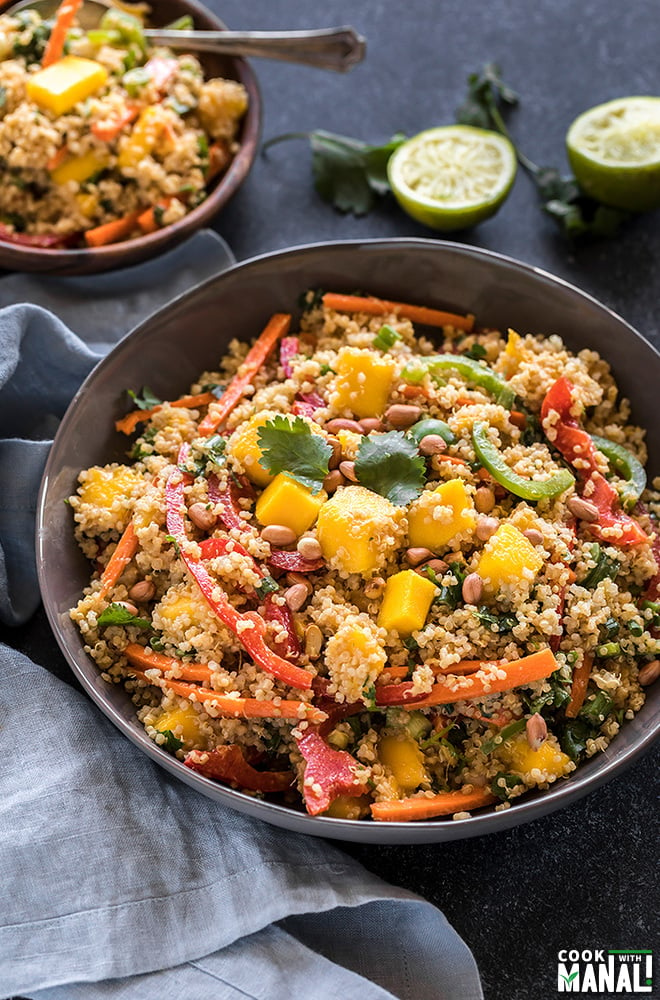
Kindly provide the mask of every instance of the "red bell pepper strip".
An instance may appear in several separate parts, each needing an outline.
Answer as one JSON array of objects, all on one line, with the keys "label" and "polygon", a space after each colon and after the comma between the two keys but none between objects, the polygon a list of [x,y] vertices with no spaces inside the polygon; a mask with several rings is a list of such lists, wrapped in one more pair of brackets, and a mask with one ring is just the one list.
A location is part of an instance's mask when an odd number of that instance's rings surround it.
[{"label": "red bell pepper strip", "polygon": [[303,783],[303,795],[308,813],[314,816],[327,810],[334,799],[341,795],[356,797],[363,795],[368,791],[368,786],[355,773],[362,767],[347,751],[337,751],[330,747],[317,732],[309,732],[298,741],[299,749],[306,762]]},{"label": "red bell pepper strip", "polygon": [[279,655],[288,660],[294,660],[299,657],[301,650],[300,642],[295,630],[295,626],[291,611],[286,604],[282,605],[273,602],[273,595],[269,594],[265,599],[263,616],[265,620],[279,623],[286,631],[286,639],[279,642],[274,642],[275,650]]},{"label": "red bell pepper strip", "polygon": [[251,496],[251,490],[242,485],[238,486],[234,480],[230,478],[227,485],[224,489],[220,489],[218,480],[214,473],[208,477],[208,492],[209,498],[214,504],[222,506],[219,517],[227,530],[236,529],[244,532],[247,523],[239,516],[242,509],[239,505],[238,500]]},{"label": "red bell pepper strip", "polygon": [[292,358],[299,352],[299,338],[295,336],[287,336],[282,338],[280,345],[280,351],[279,356],[280,364],[283,369],[285,378],[291,378],[293,374],[291,363]]},{"label": "red bell pepper strip", "polygon": [[317,411],[326,406],[325,400],[315,392],[308,394],[298,394],[292,405],[292,412],[297,415],[313,419]]},{"label": "red bell pepper strip", "polygon": [[[294,688],[307,689],[311,687],[313,676],[311,672],[292,665],[268,647],[264,638],[266,627],[262,618],[254,612],[239,613],[231,604],[216,581],[212,579],[203,563],[189,554],[183,513],[185,509],[184,486],[192,480],[177,468],[171,473],[166,484],[167,530],[179,546],[181,556],[200,589],[204,598],[222,623],[232,631],[258,666],[268,673]],[[189,448],[185,443],[179,451],[178,464],[185,465]]]},{"label": "red bell pepper strip", "polygon": [[307,573],[319,571],[325,567],[325,563],[323,559],[308,560],[303,558],[298,552],[291,552],[284,550],[280,550],[274,549],[266,561],[275,568],[289,572],[294,572]]},{"label": "red bell pepper strip", "polygon": [[10,231],[5,225],[0,224],[0,241],[11,243],[16,245],[41,249],[55,249],[64,247],[78,237],[79,234],[70,234],[66,236],[59,234],[34,234],[18,233]]},{"label": "red bell pepper strip", "polygon": [[200,549],[204,560],[220,557],[227,554],[228,548],[231,543],[231,551],[235,552],[251,560],[252,568],[262,579],[265,575],[256,561],[244,547],[240,543],[226,537],[215,537],[211,538],[207,538],[200,542]]},{"label": "red bell pepper strip", "polygon": [[[544,399],[541,409],[541,417],[545,432],[551,442],[576,469],[581,479],[580,495],[599,509],[598,521],[588,524],[589,531],[601,541],[624,549],[648,542],[648,536],[634,519],[621,510],[618,492],[598,471],[595,445],[591,437],[580,425],[573,413],[573,387],[571,382],[562,376],[551,387]],[[557,413],[558,419],[551,418],[551,413]]]},{"label": "red bell pepper strip", "polygon": [[226,745],[207,751],[192,750],[185,758],[184,765],[206,777],[252,791],[267,792],[284,792],[293,785],[293,772],[258,771],[247,762],[240,747],[236,745]]}]

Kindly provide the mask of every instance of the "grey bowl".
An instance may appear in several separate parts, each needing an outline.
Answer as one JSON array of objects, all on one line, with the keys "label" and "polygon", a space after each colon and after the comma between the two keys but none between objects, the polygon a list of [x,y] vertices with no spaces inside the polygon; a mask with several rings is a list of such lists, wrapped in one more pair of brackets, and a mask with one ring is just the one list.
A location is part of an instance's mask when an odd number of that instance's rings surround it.
[{"label": "grey bowl", "polygon": [[660,355],[624,320],[576,288],[540,270],[496,254],[455,244],[426,240],[396,239],[314,245],[260,256],[202,284],[143,322],[96,367],[74,398],[60,426],[48,460],[39,497],[37,535],[39,573],[44,605],[59,645],[84,689],[122,732],[157,763],[210,798],[278,826],[313,835],[372,843],[417,843],[447,841],[503,830],[565,806],[619,773],[650,745],[657,733],[659,688],[650,691],[644,708],[603,753],[587,762],[569,779],[544,792],[524,797],[502,812],[484,810],[467,819],[388,824],[311,817],[287,807],[259,801],[197,775],[155,745],[135,720],[133,706],[123,689],[104,683],[66,612],[77,602],[89,576],[89,568],[74,542],[70,512],[62,500],[73,492],[80,468],[125,458],[126,440],[114,431],[112,422],[125,412],[125,388],[149,384],[161,399],[181,395],[201,370],[215,366],[231,337],[252,338],[272,312],[295,310],[299,293],[309,288],[344,291],[360,288],[382,297],[475,313],[481,324],[530,332],[561,335],[571,349],[597,348],[612,365],[621,391],[633,401],[633,420],[648,428],[649,468],[656,473],[660,470],[660,434],[655,387],[660,379]]}]

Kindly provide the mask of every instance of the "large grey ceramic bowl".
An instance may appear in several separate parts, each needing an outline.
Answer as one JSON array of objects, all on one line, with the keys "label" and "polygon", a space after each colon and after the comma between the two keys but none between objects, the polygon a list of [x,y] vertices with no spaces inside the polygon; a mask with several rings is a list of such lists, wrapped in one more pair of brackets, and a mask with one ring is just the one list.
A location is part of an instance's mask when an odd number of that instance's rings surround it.
[{"label": "large grey ceramic bowl", "polygon": [[567,805],[621,771],[652,742],[658,727],[657,709],[660,688],[650,692],[645,707],[604,752],[586,763],[568,780],[558,782],[548,791],[522,798],[503,811],[482,810],[468,819],[388,824],[311,817],[285,807],[256,800],[197,775],[151,742],[135,719],[132,703],[121,688],[104,683],[66,612],[77,602],[90,570],[74,542],[70,509],[61,501],[74,491],[79,469],[124,458],[127,440],[114,432],[113,421],[125,412],[125,387],[148,384],[161,399],[182,395],[199,372],[215,366],[231,337],[252,338],[271,313],[294,310],[300,292],[309,288],[343,291],[359,288],[386,298],[475,313],[480,324],[529,332],[561,335],[571,349],[597,348],[612,365],[622,391],[633,400],[633,420],[647,427],[651,472],[660,472],[660,426],[657,420],[657,386],[660,379],[660,355],[617,315],[573,287],[541,271],[495,254],[449,243],[421,240],[398,239],[308,246],[262,256],[246,262],[190,291],[140,325],[93,371],[73,401],[59,429],[44,475],[38,513],[38,558],[43,599],[55,635],[76,676],[103,712],[142,750],[169,771],[214,800],[277,825],[301,832],[340,839],[380,843],[418,843],[459,839],[505,829]]}]

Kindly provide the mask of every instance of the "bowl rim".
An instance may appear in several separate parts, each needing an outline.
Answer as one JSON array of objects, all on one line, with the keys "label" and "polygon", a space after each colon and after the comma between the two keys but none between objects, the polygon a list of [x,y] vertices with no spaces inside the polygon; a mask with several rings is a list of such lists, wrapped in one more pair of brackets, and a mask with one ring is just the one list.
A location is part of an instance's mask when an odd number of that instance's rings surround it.
[{"label": "bowl rim", "polygon": [[[239,149],[226,172],[217,179],[206,197],[181,219],[154,232],[100,247],[58,248],[31,247],[0,240],[1,254],[15,256],[16,270],[42,260],[46,274],[50,265],[54,268],[83,267],[87,262],[98,261],[103,273],[125,264],[124,257],[139,251],[142,259],[153,259],[215,216],[234,195],[247,177],[256,158],[262,130],[263,102],[257,77],[250,63],[243,57],[227,56],[235,67],[237,80],[245,86],[249,96],[249,108],[243,120],[244,130]],[[228,30],[228,26],[212,11],[197,0],[179,0],[190,9],[191,16],[208,21],[208,27],[218,30]]]},{"label": "bowl rim", "polygon": [[[583,774],[580,767],[565,781],[540,792],[531,792],[498,811],[490,807],[476,811],[469,817],[458,820],[447,818],[404,822],[375,823],[371,821],[312,816],[274,802],[259,800],[197,774],[159,747],[134,722],[119,714],[103,695],[104,688],[95,687],[79,666],[63,635],[55,610],[47,600],[43,527],[50,476],[54,473],[57,448],[74,419],[78,401],[91,383],[106,366],[112,364],[125,345],[152,325],[159,315],[192,299],[213,285],[238,272],[256,267],[262,262],[292,257],[302,253],[396,246],[414,252],[415,248],[432,249],[469,258],[483,259],[497,267],[511,268],[562,289],[609,316],[650,349],[660,364],[660,351],[615,311],[568,281],[544,269],[499,252],[450,241],[411,237],[394,237],[312,242],[258,254],[236,263],[226,270],[202,281],[155,310],[128,332],[90,372],[72,399],[60,423],[46,462],[38,495],[35,534],[39,583],[47,616],[59,647],[80,684],[103,712],[129,739],[169,772],[213,799],[281,827],[313,835],[355,842],[390,843],[420,843],[459,840],[501,831],[533,820],[562,808],[598,787],[631,765],[635,759],[647,752],[660,734],[660,717],[656,718],[645,735],[614,753],[599,753],[600,768],[596,774]],[[390,832],[380,839],[377,831],[382,829]],[[83,652],[84,662],[91,662]]]}]

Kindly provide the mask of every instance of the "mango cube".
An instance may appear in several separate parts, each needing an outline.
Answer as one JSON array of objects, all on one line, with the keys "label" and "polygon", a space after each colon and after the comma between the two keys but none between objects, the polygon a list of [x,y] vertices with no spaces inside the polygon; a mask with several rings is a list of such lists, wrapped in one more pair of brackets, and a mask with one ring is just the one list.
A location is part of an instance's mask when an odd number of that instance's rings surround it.
[{"label": "mango cube", "polygon": [[143,109],[136,122],[130,135],[125,138],[121,147],[118,158],[118,165],[120,169],[135,168],[145,156],[149,155],[155,148],[167,123],[166,112],[160,105],[152,105]]},{"label": "mango cube", "polygon": [[327,498],[327,494],[322,490],[315,494],[305,486],[291,478],[285,473],[279,473],[266,488],[257,501],[255,512],[258,522],[265,526],[274,524],[287,526],[298,536],[312,526]]},{"label": "mango cube", "polygon": [[378,756],[381,763],[390,770],[401,791],[410,792],[417,788],[426,778],[423,755],[416,741],[409,736],[394,734],[386,734],[380,738],[378,745]]},{"label": "mango cube", "polygon": [[386,562],[389,555],[400,543],[402,532],[401,524],[404,514],[402,508],[398,508],[385,498],[363,487],[356,485],[340,489],[322,507],[318,518],[317,535],[324,557],[332,566],[340,571],[368,575]]},{"label": "mango cube", "polygon": [[419,498],[412,503],[408,512],[408,537],[410,546],[427,548],[435,552],[445,547],[456,536],[466,531],[473,531],[475,524],[474,505],[462,480],[454,479],[443,483],[433,491],[424,491]]},{"label": "mango cube", "polygon": [[359,819],[368,814],[370,800],[369,796],[360,796],[354,797],[346,795],[339,795],[333,800],[328,808],[322,815],[334,818],[347,819]]},{"label": "mango cube", "polygon": [[93,467],[86,471],[84,480],[79,490],[80,502],[107,509],[112,508],[118,500],[122,506],[128,503],[134,489],[142,481],[142,477],[130,467],[118,465],[103,467]]},{"label": "mango cube", "polygon": [[174,626],[178,619],[183,618],[187,620],[188,624],[196,623],[199,617],[199,605],[192,596],[185,594],[181,594],[172,599],[158,605],[156,611],[158,621],[160,626],[165,628]]},{"label": "mango cube", "polygon": [[27,97],[42,108],[50,111],[56,115],[61,115],[71,110],[75,105],[89,97],[106,84],[108,73],[104,66],[93,60],[72,56],[66,56],[29,77],[26,84]]},{"label": "mango cube", "polygon": [[537,769],[546,776],[543,780],[554,780],[567,772],[567,767],[570,763],[570,758],[553,744],[547,740],[536,750],[531,748],[524,733],[514,739],[505,743],[500,750],[500,756],[514,772],[526,777],[530,775],[532,770]]},{"label": "mango cube", "polygon": [[227,453],[237,459],[241,464],[250,480],[256,485],[263,487],[271,483],[275,477],[260,462],[262,455],[258,442],[258,436],[259,428],[265,425],[275,415],[270,413],[262,413],[254,415],[234,432],[229,439],[227,446]]},{"label": "mango cube", "polygon": [[525,583],[530,584],[543,565],[543,558],[518,528],[508,522],[503,522],[486,544],[479,561],[476,572],[482,577],[486,591],[491,594],[496,593],[503,585]]},{"label": "mango cube", "polygon": [[51,171],[51,178],[56,184],[61,185],[71,181],[82,183],[104,168],[109,160],[95,150],[91,150],[81,156],[71,157]]},{"label": "mango cube", "polygon": [[401,634],[408,635],[424,627],[429,610],[436,593],[435,585],[412,570],[404,570],[390,577],[387,582],[377,624],[389,631],[394,630]]},{"label": "mango cube", "polygon": [[331,401],[336,408],[350,411],[360,418],[381,416],[386,407],[396,364],[392,359],[377,357],[370,352],[352,348],[344,348],[339,351],[335,365],[337,376],[334,381]]},{"label": "mango cube", "polygon": [[177,738],[188,744],[199,743],[200,735],[199,717],[192,704],[180,708],[174,709],[164,713],[158,720],[155,727],[161,733],[169,731]]}]

